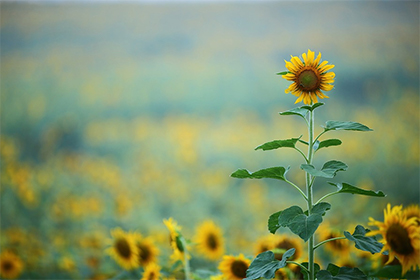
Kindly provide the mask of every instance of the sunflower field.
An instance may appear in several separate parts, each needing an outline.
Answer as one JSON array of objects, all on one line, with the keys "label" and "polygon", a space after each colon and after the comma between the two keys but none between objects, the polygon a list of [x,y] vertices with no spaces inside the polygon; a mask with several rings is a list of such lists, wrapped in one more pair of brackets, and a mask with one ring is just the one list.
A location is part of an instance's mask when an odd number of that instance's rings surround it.
[{"label": "sunflower field", "polygon": [[[141,279],[232,280],[249,279],[420,279],[420,107],[419,64],[420,4],[416,1],[293,1],[51,1],[0,1],[0,275],[1,279]],[[312,238],[281,218],[282,210],[291,206],[306,209],[301,196],[310,199],[304,188],[307,184],[316,189],[316,200],[324,200],[319,194],[338,190],[339,195],[325,195],[329,207],[320,212]],[[316,158],[304,155],[308,146],[311,153],[313,137],[329,130],[337,130],[329,141],[315,142]],[[349,126],[332,126],[328,120],[357,122],[366,126],[357,133],[347,131]],[[283,174],[247,172],[283,165]],[[316,124],[307,131],[303,120],[316,109]],[[270,152],[266,142],[271,139],[289,139],[270,143],[281,149]],[[335,164],[333,170],[319,169],[324,162]],[[301,144],[306,166],[294,145]],[[312,208],[299,215],[310,217]]]}]

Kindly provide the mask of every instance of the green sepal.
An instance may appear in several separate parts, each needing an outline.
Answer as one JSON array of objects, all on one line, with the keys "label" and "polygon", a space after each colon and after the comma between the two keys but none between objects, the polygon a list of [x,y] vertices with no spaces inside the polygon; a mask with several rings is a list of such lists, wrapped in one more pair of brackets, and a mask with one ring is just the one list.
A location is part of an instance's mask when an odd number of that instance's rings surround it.
[{"label": "green sepal", "polygon": [[[315,275],[320,271],[320,267],[319,264],[315,263],[314,264],[314,275]],[[301,273],[303,274],[304,280],[308,280],[309,278],[308,274],[305,270],[301,269]],[[308,269],[309,265],[308,266],[308,262],[304,262],[300,264],[304,266],[304,267]]]},{"label": "green sepal", "polygon": [[275,74],[278,75],[285,75],[292,72],[288,71],[283,71]]},{"label": "green sepal", "polygon": [[355,242],[355,247],[360,250],[369,252],[373,254],[375,253],[379,253],[382,249],[383,248],[383,244],[377,241],[375,237],[373,236],[366,236],[366,234],[371,230],[367,229],[360,225],[357,225],[353,234],[348,233],[350,232],[344,231],[344,233],[345,237],[349,240]]},{"label": "green sepal", "polygon": [[342,144],[342,141],[338,139],[326,139],[328,140],[320,141],[316,141],[314,144],[314,150],[317,151],[321,149],[321,148],[325,148],[333,146],[338,146]]},{"label": "green sepal", "polygon": [[402,273],[402,269],[401,265],[390,265],[382,267],[379,271],[377,271],[369,276],[391,279],[402,279],[400,278],[407,279],[416,279],[416,280],[420,279],[420,270],[411,271],[407,271],[405,275],[401,275]]},{"label": "green sepal", "polygon": [[338,189],[338,193],[347,193],[363,195],[369,196],[380,197],[385,197],[386,195],[381,191],[364,190],[346,183],[341,183],[327,182],[331,185],[333,185],[337,187]]},{"label": "green sepal", "polygon": [[275,234],[275,233],[280,227],[279,222],[278,224],[279,216],[282,211],[279,211],[270,215],[268,222],[268,229],[270,233]]},{"label": "green sepal", "polygon": [[330,263],[327,269],[328,270],[320,270],[316,275],[317,280],[366,280],[368,279],[366,275],[360,270],[357,268],[342,267],[337,270],[337,266],[333,265],[332,267]]},{"label": "green sepal", "polygon": [[356,122],[342,121],[327,121],[325,127],[323,127],[325,131],[336,130],[343,130],[362,131],[373,131],[370,128],[362,124]]},{"label": "green sepal", "polygon": [[286,251],[283,255],[281,261],[275,259],[275,254],[271,251],[267,251],[259,254],[252,262],[246,272],[247,278],[244,278],[244,280],[250,280],[257,279],[262,277],[267,279],[271,279],[275,277],[275,272],[279,269],[285,267],[287,263],[287,259],[291,257],[295,253],[295,249],[293,248]]},{"label": "green sepal", "polygon": [[184,252],[184,248],[183,243],[181,239],[182,237],[178,235],[177,235],[175,239],[177,247],[180,250],[178,251]]},{"label": "green sepal", "polygon": [[301,134],[301,136],[297,138],[293,138],[284,140],[276,140],[269,142],[263,144],[256,147],[255,150],[262,149],[263,151],[276,149],[279,148],[286,147],[291,148],[295,148],[296,144],[300,139],[302,136]]},{"label": "green sepal", "polygon": [[345,163],[344,163],[340,161],[332,160],[327,162],[323,165],[323,166],[321,170],[317,170],[313,165],[307,164],[302,164],[301,167],[304,171],[312,175],[312,176],[328,178],[333,178],[339,170],[340,171],[346,171],[348,167]]},{"label": "green sepal", "polygon": [[269,168],[264,169],[251,173],[245,169],[239,169],[233,173],[232,172],[231,177],[244,179],[243,178],[257,179],[268,178],[281,180],[285,181],[286,180],[285,175],[291,167],[283,168],[285,167],[271,167]]}]

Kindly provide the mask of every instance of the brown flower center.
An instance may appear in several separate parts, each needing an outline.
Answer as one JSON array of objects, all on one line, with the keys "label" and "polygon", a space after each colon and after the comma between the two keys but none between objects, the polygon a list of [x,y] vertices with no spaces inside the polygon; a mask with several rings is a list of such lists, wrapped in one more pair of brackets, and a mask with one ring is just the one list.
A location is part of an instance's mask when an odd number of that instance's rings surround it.
[{"label": "brown flower center", "polygon": [[241,279],[246,278],[246,272],[248,268],[248,265],[242,261],[240,260],[235,260],[231,265],[231,271],[236,277],[241,278]]},{"label": "brown flower center", "polygon": [[1,268],[3,269],[1,270],[5,272],[13,270],[14,265],[13,262],[7,261],[7,260],[3,262],[2,263]]},{"label": "brown flower center", "polygon": [[[276,248],[279,249],[284,249],[286,251],[292,248],[294,248],[294,244],[290,241],[288,239],[284,239],[276,245]],[[283,255],[283,253],[275,253],[275,257],[277,260],[281,260]],[[296,258],[296,254],[295,254],[288,260],[294,260]]]},{"label": "brown flower center", "polygon": [[218,247],[218,241],[215,235],[211,233],[207,236],[207,243],[208,247],[212,250],[216,250]]},{"label": "brown flower center", "polygon": [[320,79],[321,81],[319,74],[315,72],[312,68],[308,67],[303,67],[297,74],[297,83],[302,90],[307,91],[312,91],[317,89],[320,85]]},{"label": "brown flower center", "polygon": [[411,241],[409,236],[407,230],[404,228],[399,224],[392,224],[388,229],[386,233],[386,239],[392,250],[399,254],[404,255],[409,255],[414,252],[414,249],[412,245],[411,246]]},{"label": "brown flower center", "polygon": [[122,238],[123,239],[118,239],[115,243],[115,247],[118,252],[119,255],[126,259],[130,258],[132,252],[129,244],[127,240]]},{"label": "brown flower center", "polygon": [[139,257],[139,259],[140,263],[144,263],[149,261],[151,257],[151,253],[149,247],[144,245],[145,244],[137,244],[137,248],[138,247],[140,252]]}]

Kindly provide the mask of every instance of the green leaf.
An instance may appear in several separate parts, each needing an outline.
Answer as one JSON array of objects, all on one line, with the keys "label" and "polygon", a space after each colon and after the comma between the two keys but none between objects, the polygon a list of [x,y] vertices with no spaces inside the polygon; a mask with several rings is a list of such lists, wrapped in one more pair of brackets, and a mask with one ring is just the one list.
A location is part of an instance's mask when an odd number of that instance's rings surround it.
[{"label": "green leaf", "polygon": [[374,236],[370,237],[366,236],[366,235],[370,230],[366,229],[362,226],[361,225],[357,225],[353,234],[348,233],[350,232],[344,231],[345,236],[348,240],[356,242],[355,243],[355,247],[358,249],[369,252],[373,254],[378,253],[382,250],[383,244],[378,242]]},{"label": "green leaf", "polygon": [[327,121],[325,126],[324,129],[325,131],[336,130],[344,130],[363,131],[373,131],[370,128],[362,124],[356,122],[340,121]]},{"label": "green leaf", "polygon": [[381,191],[364,190],[346,183],[342,183],[327,182],[331,185],[333,185],[337,187],[338,189],[338,193],[347,193],[363,195],[370,196],[381,197],[385,197],[386,195]]},{"label": "green leaf", "polygon": [[286,266],[287,259],[291,257],[295,253],[295,249],[293,248],[285,252],[282,257],[282,260],[280,261],[276,259],[274,254],[272,251],[268,251],[261,253],[253,260],[246,273],[247,278],[244,278],[244,280],[250,280],[257,279],[262,277],[268,279],[273,279],[277,270]]},{"label": "green leaf", "polygon": [[301,214],[303,214],[303,210],[298,206],[292,206],[282,211],[281,212],[278,217],[278,225],[281,227],[287,227],[292,220],[297,216]]},{"label": "green leaf", "polygon": [[307,105],[305,105],[300,107],[300,108],[305,109],[309,110],[307,111],[312,111],[321,106],[325,104],[323,103],[316,103],[311,106]]},{"label": "green leaf", "polygon": [[282,72],[276,73],[276,75],[285,75],[291,72],[287,71],[284,71]]},{"label": "green leaf", "polygon": [[298,137],[300,138],[294,138],[283,140],[276,140],[260,145],[259,146],[255,148],[255,150],[262,149],[263,151],[276,149],[279,148],[286,147],[291,148],[295,148],[296,144],[302,136]]},{"label": "green leaf", "polygon": [[[319,264],[315,263],[314,264],[314,275],[316,275],[320,269],[320,268]],[[303,273],[304,280],[308,280],[308,276],[307,272],[302,269],[301,270],[302,275]],[[308,269],[308,266],[309,268],[308,262],[304,262],[300,264],[304,266],[304,267]]]},{"label": "green leaf", "polygon": [[285,181],[286,180],[285,175],[289,169],[291,167],[287,167],[287,169],[283,167],[271,167],[269,168],[264,169],[251,173],[245,169],[239,169],[233,173],[232,172],[231,177],[244,179],[242,178],[246,178],[255,179],[269,178],[281,180]]},{"label": "green leaf", "polygon": [[303,118],[305,118],[305,117],[308,112],[308,110],[307,109],[303,109],[300,107],[298,108],[296,108],[286,111],[278,113],[281,115],[297,115]]},{"label": "green leaf", "polygon": [[275,234],[275,233],[280,227],[279,222],[278,224],[279,218],[279,216],[282,211],[279,211],[270,215],[268,222],[268,228],[270,232],[270,233]]},{"label": "green leaf", "polygon": [[315,144],[314,147],[315,151],[316,151],[322,148],[325,148],[333,146],[338,146],[342,144],[342,141],[338,139],[328,139],[320,142],[319,143],[315,149]]},{"label": "green leaf", "polygon": [[[366,275],[360,270],[357,268],[341,267],[336,275],[334,275],[328,270],[320,270],[316,275],[317,279],[320,280],[366,280],[368,279]],[[334,267],[334,272],[336,272],[335,269]]]},{"label": "green leaf", "polygon": [[382,268],[371,276],[379,277],[383,277],[389,279],[402,279],[400,278],[407,279],[420,279],[420,270],[411,271],[407,271],[405,275],[401,275],[402,273],[402,269],[401,265],[389,265]]},{"label": "green leaf", "polygon": [[289,222],[288,226],[291,231],[296,234],[300,237],[306,242],[314,233],[322,221],[322,215],[320,214],[312,214],[308,216],[304,214],[298,214],[293,220]]},{"label": "green leaf", "polygon": [[328,178],[333,178],[336,174],[339,171],[343,171],[347,170],[348,166],[344,163],[339,161],[334,160],[330,161],[329,161],[324,164],[321,170],[317,170],[313,165],[307,164],[302,164],[301,167],[304,171],[312,175],[312,176]]},{"label": "green leaf", "polygon": [[321,202],[315,205],[314,205],[311,211],[312,214],[321,214],[321,216],[324,216],[326,212],[327,211],[331,209],[331,205],[329,203],[325,202]]}]

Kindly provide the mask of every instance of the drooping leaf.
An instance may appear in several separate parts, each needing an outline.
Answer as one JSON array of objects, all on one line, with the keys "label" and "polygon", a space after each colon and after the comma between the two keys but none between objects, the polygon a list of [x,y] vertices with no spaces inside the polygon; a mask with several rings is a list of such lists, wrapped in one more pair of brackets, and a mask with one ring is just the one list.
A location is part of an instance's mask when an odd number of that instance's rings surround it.
[{"label": "drooping leaf", "polygon": [[362,124],[356,122],[342,121],[327,121],[325,127],[323,127],[325,131],[336,130],[343,130],[362,131],[373,131],[370,128]]},{"label": "drooping leaf", "polygon": [[244,280],[250,280],[257,279],[262,277],[268,279],[273,279],[277,270],[286,266],[287,259],[291,257],[295,253],[295,249],[293,248],[286,251],[283,255],[281,261],[275,259],[275,255],[272,251],[268,251],[261,253],[253,260],[246,273],[247,278],[244,278]]},{"label": "drooping leaf", "polygon": [[303,210],[298,206],[292,206],[282,211],[281,212],[278,217],[278,225],[281,227],[287,227],[292,220],[297,216],[301,214],[303,214]]},{"label": "drooping leaf", "polygon": [[328,183],[337,187],[339,193],[347,193],[363,195],[370,196],[380,197],[384,197],[386,196],[382,191],[378,191],[366,190],[356,187],[346,183],[340,183],[328,182]]},{"label": "drooping leaf", "polygon": [[355,247],[358,249],[369,252],[373,254],[375,253],[379,253],[382,249],[383,245],[382,243],[378,242],[374,236],[366,236],[366,233],[370,232],[369,231],[369,230],[360,225],[357,225],[353,234],[348,233],[350,232],[344,231],[344,233],[345,237],[349,240],[355,242]]},{"label": "drooping leaf", "polygon": [[317,279],[320,280],[366,280],[368,279],[366,275],[360,270],[357,268],[341,267],[336,275],[334,275],[328,270],[320,270],[316,275]]},{"label": "drooping leaf", "polygon": [[308,216],[304,214],[300,214],[298,215],[289,222],[288,226],[291,231],[296,234],[300,237],[306,242],[314,233],[322,221],[322,216],[323,215],[315,213],[317,214],[312,214]]},{"label": "drooping leaf", "polygon": [[264,169],[251,173],[245,169],[239,169],[233,173],[232,172],[231,177],[244,179],[243,178],[257,179],[268,178],[269,178],[281,180],[285,181],[285,175],[289,169],[289,166],[288,168],[280,167],[271,167],[269,168]]},{"label": "drooping leaf", "polygon": [[256,147],[255,150],[262,149],[263,151],[276,149],[279,148],[286,147],[291,148],[295,148],[296,144],[302,136],[298,137],[300,138],[294,138],[283,140],[276,140],[269,142],[263,144]]},{"label": "drooping leaf", "polygon": [[325,104],[323,103],[316,103],[312,105],[313,106],[307,105],[302,106],[299,108],[306,109],[309,111],[312,111],[321,106]]},{"label": "drooping leaf", "polygon": [[402,273],[402,269],[401,265],[389,265],[383,267],[378,271],[377,271],[372,275],[370,276],[379,277],[383,277],[389,279],[402,279],[400,278],[407,279],[416,279],[416,280],[420,279],[420,270],[408,271],[405,275],[401,275]]},{"label": "drooping leaf", "polygon": [[304,171],[312,175],[312,176],[328,178],[333,178],[336,174],[339,171],[343,171],[347,170],[348,166],[344,163],[339,161],[333,160],[326,162],[323,166],[321,170],[317,170],[313,165],[307,164],[302,164],[301,167]]},{"label": "drooping leaf", "polygon": [[311,214],[321,214],[319,215],[324,216],[326,212],[327,211],[331,209],[331,204],[330,204],[326,202],[320,202],[312,207]]},{"label": "drooping leaf", "polygon": [[278,220],[279,222],[279,216],[282,211],[279,211],[270,215],[268,222],[268,228],[270,232],[270,233],[275,234],[275,233],[280,227]]},{"label": "drooping leaf", "polygon": [[281,115],[297,115],[303,118],[305,118],[305,117],[308,112],[308,110],[300,107],[298,108],[290,109],[290,110],[278,113]]},{"label": "drooping leaf", "polygon": [[342,141],[338,139],[328,139],[323,141],[321,141],[315,148],[315,144],[314,146],[314,150],[317,151],[321,149],[321,148],[325,148],[333,146],[338,146],[342,144]]}]

